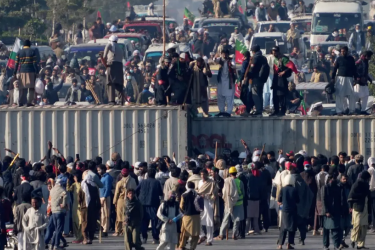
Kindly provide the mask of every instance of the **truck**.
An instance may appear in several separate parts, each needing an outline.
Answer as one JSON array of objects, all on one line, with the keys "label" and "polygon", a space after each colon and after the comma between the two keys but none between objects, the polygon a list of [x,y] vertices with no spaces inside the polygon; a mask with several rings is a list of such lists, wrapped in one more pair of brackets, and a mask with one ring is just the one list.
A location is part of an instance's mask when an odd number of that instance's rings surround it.
[{"label": "truck", "polygon": [[313,12],[310,41],[311,44],[317,44],[321,42],[326,41],[327,37],[332,33],[334,29],[340,29],[345,30],[348,35],[352,30],[354,30],[356,24],[360,24],[361,28],[363,25],[364,17],[364,13],[362,5],[362,1],[352,0],[317,0],[314,6]]}]

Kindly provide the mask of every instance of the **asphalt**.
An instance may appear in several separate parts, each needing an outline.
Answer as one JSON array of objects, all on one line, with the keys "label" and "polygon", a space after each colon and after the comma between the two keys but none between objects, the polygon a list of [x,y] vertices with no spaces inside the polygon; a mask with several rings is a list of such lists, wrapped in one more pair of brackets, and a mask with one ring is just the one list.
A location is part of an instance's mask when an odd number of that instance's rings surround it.
[{"label": "asphalt", "polygon": [[[278,229],[271,229],[266,233],[262,233],[262,235],[250,236],[246,236],[246,239],[237,240],[237,241],[232,240],[214,241],[212,246],[205,246],[203,243],[197,247],[197,250],[231,250],[254,249],[260,249],[269,250],[278,249],[276,244],[279,233]],[[110,236],[106,238],[103,238],[101,245],[96,239],[92,245],[75,245],[71,244],[66,250],[81,250],[85,249],[92,250],[115,250],[124,249],[124,237],[116,237]],[[304,246],[298,244],[298,237],[299,233],[297,231],[295,242],[295,249],[308,250],[323,249],[322,240],[322,236],[312,236],[311,232],[308,233]],[[369,231],[366,240],[366,248],[375,249],[375,235]],[[157,246],[152,244],[150,238],[147,243],[142,246],[147,250],[155,250]],[[345,241],[349,245],[350,241],[350,237]],[[67,238],[68,242],[72,241],[74,238]],[[332,250],[335,248],[331,244],[330,249]],[[282,249],[286,249],[285,245]],[[191,246],[187,245],[188,249]],[[349,247],[348,250],[353,248]]]}]

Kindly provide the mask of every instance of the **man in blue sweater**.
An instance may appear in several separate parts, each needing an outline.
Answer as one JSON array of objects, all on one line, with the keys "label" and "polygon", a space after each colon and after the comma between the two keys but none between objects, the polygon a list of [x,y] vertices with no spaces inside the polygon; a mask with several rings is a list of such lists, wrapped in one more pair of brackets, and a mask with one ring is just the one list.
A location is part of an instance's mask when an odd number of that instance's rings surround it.
[{"label": "man in blue sweater", "polygon": [[112,189],[113,177],[108,173],[106,173],[106,166],[102,163],[97,169],[98,172],[101,176],[101,182],[103,186],[100,190],[101,213],[101,224],[103,228],[103,237],[107,237],[110,224],[111,204],[111,194]]},{"label": "man in blue sweater", "polygon": [[143,218],[141,231],[143,239],[143,244],[146,244],[147,240],[147,230],[151,219],[152,232],[153,240],[154,238],[153,244],[159,244],[159,231],[157,227],[158,222],[157,211],[160,204],[160,197],[163,197],[163,191],[161,185],[159,181],[155,179],[156,171],[153,167],[148,170],[148,178],[143,180],[137,188],[136,190],[138,194],[139,200],[143,206],[144,214]]}]

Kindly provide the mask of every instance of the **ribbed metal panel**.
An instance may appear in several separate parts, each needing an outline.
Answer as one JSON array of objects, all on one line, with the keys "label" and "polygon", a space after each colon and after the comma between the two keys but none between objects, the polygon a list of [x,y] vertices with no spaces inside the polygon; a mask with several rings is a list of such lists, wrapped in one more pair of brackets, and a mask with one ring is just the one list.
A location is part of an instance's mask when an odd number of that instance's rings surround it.
[{"label": "ribbed metal panel", "polygon": [[366,157],[375,156],[375,121],[374,117],[321,117],[297,118],[293,117],[277,118],[264,118],[260,119],[250,118],[197,118],[192,121],[192,140],[191,147],[196,148],[202,152],[207,151],[215,152],[215,142],[218,141],[219,149],[228,148],[232,150],[245,151],[240,141],[243,138],[251,149],[255,148],[261,149],[264,142],[266,145],[266,151],[274,150],[277,155],[277,149],[283,149],[284,152],[292,150],[295,152],[303,149],[307,151],[309,155],[316,155],[320,153],[328,156],[337,155],[338,152],[343,151],[349,152],[353,150],[357,150]]},{"label": "ribbed metal panel", "polygon": [[47,151],[47,141],[49,140],[61,151],[64,156],[74,156],[79,153],[81,159],[91,159],[99,155],[107,162],[112,152],[119,152],[123,160],[128,160],[132,165],[137,161],[147,161],[152,157],[166,155],[171,155],[174,151],[178,159],[183,159],[187,154],[187,123],[186,112],[176,107],[108,107],[74,106],[72,107],[45,107],[23,108],[0,108],[0,147],[3,152],[3,148],[9,148],[18,153],[27,160],[36,161],[44,157]]}]

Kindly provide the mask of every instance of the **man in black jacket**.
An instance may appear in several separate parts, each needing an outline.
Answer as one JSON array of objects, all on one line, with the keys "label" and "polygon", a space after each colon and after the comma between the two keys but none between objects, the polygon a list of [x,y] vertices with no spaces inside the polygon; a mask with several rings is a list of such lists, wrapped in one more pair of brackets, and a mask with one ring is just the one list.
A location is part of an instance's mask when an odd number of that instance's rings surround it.
[{"label": "man in black jacket", "polygon": [[281,5],[278,9],[278,15],[280,19],[281,20],[286,21],[284,20],[288,20],[288,10],[286,6],[286,2],[284,0],[283,2],[282,0]]},{"label": "man in black jacket", "polygon": [[369,183],[371,176],[367,171],[363,171],[360,177],[353,185],[350,191],[348,198],[349,205],[352,210],[352,220],[353,228],[351,234],[351,244],[354,249],[356,242],[357,244],[357,249],[369,249],[365,247],[365,241],[367,232],[368,224],[368,211],[371,211],[371,196],[369,188]]},{"label": "man in black jacket", "polygon": [[342,238],[341,220],[342,204],[343,199],[341,189],[338,184],[337,177],[338,173],[335,171],[331,171],[328,177],[327,184],[324,188],[323,195],[323,213],[325,214],[324,218],[323,235],[323,245],[324,249],[328,249],[330,244],[329,239],[330,230],[331,232],[332,238],[335,249],[341,249],[340,246]]},{"label": "man in black jacket", "polygon": [[348,48],[349,47],[345,46],[341,48],[341,55],[334,64],[334,68],[332,74],[331,80],[331,84],[335,83],[336,93],[336,111],[338,115],[342,115],[348,107],[346,97],[349,101],[349,113],[354,115],[355,109],[355,97],[353,89],[353,81],[354,81],[353,77],[357,80],[357,73],[354,58],[348,54]]},{"label": "man in black jacket", "polygon": [[355,164],[350,166],[347,171],[348,179],[349,183],[352,185],[356,182],[360,173],[364,170],[363,161],[363,156],[358,154],[355,157]]},{"label": "man in black jacket", "polygon": [[[259,208],[259,224],[260,230],[264,229],[265,232],[268,232],[269,224],[269,203],[271,194],[272,184],[272,180],[270,172],[266,169],[265,169],[263,164],[256,162],[255,165],[259,164],[258,168],[262,170],[260,175],[261,181],[261,192]],[[261,223],[261,218],[263,219],[262,222],[264,223]]]},{"label": "man in black jacket", "polygon": [[170,88],[168,77],[168,73],[171,61],[171,58],[167,57],[165,57],[159,69],[158,70],[156,77],[157,82],[155,84],[155,104],[158,105],[167,105],[167,101],[168,103],[170,99],[170,95],[169,86]]},{"label": "man in black jacket", "polygon": [[30,185],[29,180],[29,176],[28,172],[24,172],[21,174],[21,178],[22,180],[21,185],[15,188],[14,195],[14,200],[16,201],[16,205],[20,205],[22,202],[22,198],[26,196],[24,195],[29,195],[31,198],[31,192],[33,191],[33,187]]},{"label": "man in black jacket", "polygon": [[143,244],[146,244],[147,240],[147,231],[151,219],[152,234],[153,238],[153,244],[158,244],[159,238],[159,231],[157,228],[158,220],[157,215],[157,211],[160,204],[160,199],[163,195],[163,191],[161,185],[159,181],[155,179],[156,170],[151,167],[148,171],[148,178],[143,180],[137,188],[137,192],[139,192],[139,200],[143,207],[143,215],[142,226],[141,230],[143,239]]},{"label": "man in black jacket", "polygon": [[354,91],[357,95],[357,100],[358,98],[361,105],[361,114],[366,115],[367,115],[366,108],[367,108],[367,104],[369,93],[368,86],[368,82],[372,82],[371,78],[369,76],[369,61],[370,61],[373,54],[373,52],[371,51],[366,51],[361,55],[361,59],[356,62],[357,72],[358,74],[357,83],[354,87]]},{"label": "man in black jacket", "polygon": [[[246,225],[246,229],[249,233],[260,234],[259,223],[259,206],[261,194],[261,181],[260,170],[258,169],[259,165],[254,163],[253,163],[251,168],[246,175],[247,183],[247,196],[245,196],[247,200],[248,205],[247,212]],[[251,225],[254,231],[249,231]]]},{"label": "man in black jacket", "polygon": [[262,67],[265,65],[269,66],[268,65],[267,59],[263,56],[259,45],[255,45],[250,49],[253,53],[253,55],[251,63],[251,69],[249,72],[249,78],[252,79],[251,89],[252,97],[253,102],[256,108],[256,112],[252,115],[262,115],[263,109],[263,91],[264,79],[263,81],[261,77],[262,71],[261,73]]},{"label": "man in black jacket", "polygon": [[143,210],[142,205],[136,197],[135,193],[136,192],[132,189],[127,190],[127,194],[125,210],[125,219],[124,223],[125,227],[125,249],[130,250],[134,247],[137,250],[144,250],[141,243],[139,239],[140,230],[143,218]]}]

